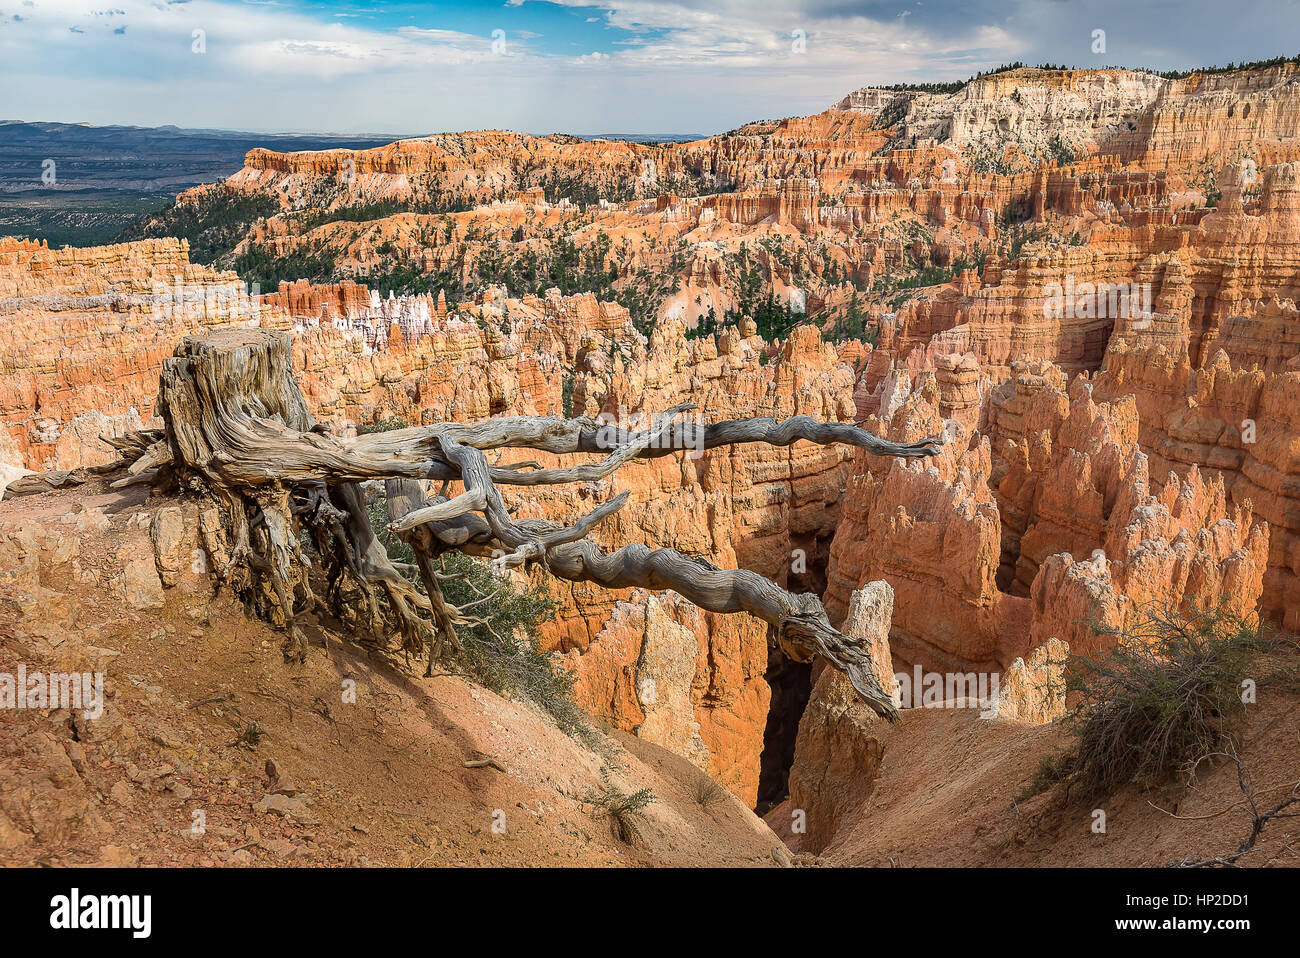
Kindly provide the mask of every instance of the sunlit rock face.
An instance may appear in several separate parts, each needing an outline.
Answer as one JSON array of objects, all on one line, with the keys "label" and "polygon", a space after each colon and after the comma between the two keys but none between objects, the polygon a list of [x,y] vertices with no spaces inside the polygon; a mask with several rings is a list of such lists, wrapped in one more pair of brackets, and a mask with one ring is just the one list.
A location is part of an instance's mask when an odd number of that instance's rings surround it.
[{"label": "sunlit rock face", "polygon": [[[990,263],[977,289],[954,284],[938,296],[908,303],[887,325],[854,390],[860,413],[891,414],[926,376],[936,382],[941,413],[994,439],[992,487],[1003,520],[1001,586],[1015,595],[1029,595],[1039,567],[1055,549],[1085,556],[1090,548],[1106,548],[1099,524],[1117,500],[1111,485],[1137,469],[1132,450],[1143,454],[1147,495],[1155,495],[1175,475],[1174,491],[1221,485],[1228,504],[1267,522],[1272,533],[1259,608],[1270,620],[1297,627],[1297,525],[1288,490],[1300,470],[1296,450],[1295,376],[1300,353],[1296,308],[1300,231],[1295,163],[1285,162],[1257,169],[1235,161],[1225,165],[1218,182],[1224,194],[1218,208],[1192,217],[1132,218],[1093,229],[1088,244],[1036,246],[1011,264]],[[1072,428],[1063,441],[1076,455],[1064,455],[1058,431],[1075,403],[1060,385],[1079,372],[1090,375],[1096,402],[1113,407],[1108,428],[1128,451],[1119,467],[1114,456]],[[1093,306],[1057,316],[1049,306],[1050,293],[1086,279],[1092,292],[1072,304]],[[1098,317],[1096,307],[1114,305],[1095,291],[1133,287],[1141,289],[1131,302],[1151,305]],[[973,359],[990,383],[981,390],[953,358]],[[1085,480],[1098,496],[1078,487]],[[1038,478],[1047,468],[1053,481]]]},{"label": "sunlit rock face", "polygon": [[[989,436],[958,430],[939,458],[926,462],[856,460],[847,489],[841,524],[832,545],[825,603],[833,622],[846,613],[849,594],[865,582],[882,578],[892,586],[895,598],[890,638],[896,664],[943,671],[1002,671],[1055,637],[1080,652],[1094,651],[1112,640],[1106,632],[1134,622],[1143,606],[1227,608],[1249,619],[1260,603],[1269,556],[1269,526],[1244,505],[1231,504],[1221,477],[1206,481],[1195,466],[1182,481],[1172,472],[1159,487],[1150,481],[1150,458],[1139,448],[1137,402],[1130,394],[1110,403],[1095,402],[1093,384],[1078,376],[1066,392],[1058,369],[1025,365],[1013,386],[996,391]],[[909,439],[941,429],[937,380],[929,377],[886,421],[872,419],[872,427],[893,439]]]},{"label": "sunlit rock face", "polygon": [[112,449],[97,440],[101,431],[118,436],[151,418],[161,362],[170,355],[181,337],[211,325],[255,320],[259,306],[245,295],[237,276],[190,264],[185,241],[155,240],[84,249],[51,250],[42,245],[21,240],[0,239],[0,348],[5,373],[0,384],[0,415],[22,465],[35,470],[66,468],[112,461]]},{"label": "sunlit rock face", "polygon": [[316,416],[343,428],[394,416],[415,424],[435,418],[470,420],[509,410],[525,413],[559,413],[565,330],[590,314],[594,326],[610,330],[626,324],[626,311],[588,296],[518,302],[506,329],[488,329],[477,320],[493,303],[467,303],[462,316],[450,316],[427,296],[382,300],[352,283],[331,287],[292,286],[263,298],[254,297],[235,274],[190,264],[185,241],[150,240],[105,247],[53,251],[25,241],[0,240],[0,299],[9,315],[0,348],[7,375],[0,391],[0,410],[19,464],[31,469],[66,469],[112,461],[112,449],[98,438],[140,428],[151,422],[159,369],[183,336],[224,325],[251,324],[296,331],[293,355],[297,376]]},{"label": "sunlit rock face", "polygon": [[1235,148],[1248,143],[1264,147],[1265,163],[1295,157],[1294,135],[1300,116],[1300,94],[1295,87],[1295,64],[1283,64],[1275,67],[1215,75],[1194,75],[1184,79],[1167,79],[1138,70],[1047,70],[1024,68],[978,78],[953,94],[907,93],[867,88],[848,94],[836,107],[877,117],[889,110],[900,115],[900,140],[927,140],[968,152],[1002,141],[1029,155],[1049,152],[1056,144],[1081,153],[1110,155],[1148,170],[1177,170],[1185,173],[1197,163],[1230,156]]}]

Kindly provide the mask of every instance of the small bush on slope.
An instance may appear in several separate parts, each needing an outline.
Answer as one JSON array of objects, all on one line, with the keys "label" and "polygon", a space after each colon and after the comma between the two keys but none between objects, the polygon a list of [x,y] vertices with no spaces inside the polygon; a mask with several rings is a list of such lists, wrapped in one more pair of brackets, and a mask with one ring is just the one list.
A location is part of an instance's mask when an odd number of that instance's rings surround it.
[{"label": "small bush on slope", "polygon": [[[496,693],[532,702],[545,711],[561,730],[594,749],[603,748],[604,742],[574,698],[574,675],[556,665],[553,656],[541,648],[534,636],[539,625],[554,615],[556,605],[542,585],[520,590],[508,578],[495,574],[487,563],[456,551],[442,555],[438,571],[446,577],[440,583],[446,601],[465,610],[476,621],[455,627],[462,649],[451,663],[470,678]],[[394,562],[410,567],[416,560],[408,544],[388,531],[387,502],[381,495],[368,506],[372,528]],[[419,575],[409,575],[410,581],[423,591]]]},{"label": "small bush on slope", "polygon": [[692,797],[700,806],[707,809],[719,804],[727,798],[727,791],[717,782],[704,772],[699,772],[691,781],[688,786]]},{"label": "small bush on slope", "polygon": [[1098,627],[1099,632],[1116,635],[1116,646],[1101,657],[1071,656],[1067,688],[1080,696],[1070,722],[1078,745],[1041,768],[1034,784],[1049,788],[1054,780],[1067,779],[1070,791],[1087,798],[1106,796],[1124,784],[1155,785],[1185,770],[1203,756],[1233,746],[1232,722],[1244,709],[1242,684],[1247,678],[1263,681],[1256,671],[1261,656],[1278,643],[1259,628],[1222,608],[1198,612],[1151,605],[1140,608],[1134,624],[1122,631]]},{"label": "small bush on slope", "polygon": [[638,844],[641,839],[640,827],[647,820],[643,810],[657,799],[649,788],[644,788],[632,793],[625,793],[612,783],[607,765],[601,769],[602,783],[600,791],[590,791],[584,800],[596,806],[596,817],[607,819],[614,837],[627,844]]}]

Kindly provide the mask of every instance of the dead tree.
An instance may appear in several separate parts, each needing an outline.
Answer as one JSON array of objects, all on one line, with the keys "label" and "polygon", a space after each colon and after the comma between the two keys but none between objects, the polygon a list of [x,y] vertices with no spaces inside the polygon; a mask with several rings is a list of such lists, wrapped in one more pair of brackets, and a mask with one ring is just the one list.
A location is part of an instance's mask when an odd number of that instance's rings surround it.
[{"label": "dead tree", "polygon": [[[505,417],[472,424],[445,423],[342,438],[332,435],[311,416],[291,370],[289,335],[242,327],[185,339],[162,369],[157,409],[166,426],[161,433],[137,434],[118,443],[128,474],[117,481],[178,485],[213,502],[201,531],[219,578],[286,632],[285,659],[304,660],[308,646],[297,617],[313,609],[402,635],[403,648],[428,652],[429,664],[458,646],[456,627],[464,613],[444,600],[438,559],[448,549],[492,558],[498,568],[541,566],[558,578],[620,588],[671,589],[714,613],[746,612],[767,622],[784,653],[801,662],[818,655],[847,674],[858,693],[878,714],[893,719],[897,714],[872,670],[869,644],[833,629],[816,595],[790,593],[750,570],[727,570],[678,552],[632,544],[608,553],[587,538],[593,527],[627,503],[626,491],[568,525],[512,517],[498,487],[599,481],[629,461],[744,442],[850,444],[884,456],[920,457],[938,454],[942,439],[898,445],[848,423],[822,423],[808,417],[739,419],[704,425],[677,420],[685,405],[665,411],[649,429],[627,432],[585,418]],[[361,483],[383,479],[392,530],[412,546],[422,592],[394,566],[370,522]],[[559,468],[540,468],[534,463],[492,464],[484,451],[506,449],[600,455],[601,460]],[[462,489],[455,495],[425,493],[430,482]]]}]

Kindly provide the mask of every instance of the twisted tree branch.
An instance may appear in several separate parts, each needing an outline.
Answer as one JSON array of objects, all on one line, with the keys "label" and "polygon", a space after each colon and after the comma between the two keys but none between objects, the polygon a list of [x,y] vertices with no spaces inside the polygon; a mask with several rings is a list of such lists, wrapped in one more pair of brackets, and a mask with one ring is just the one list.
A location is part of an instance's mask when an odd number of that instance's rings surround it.
[{"label": "twisted tree branch", "polygon": [[[166,433],[129,438],[115,444],[136,474],[159,471],[205,491],[220,505],[232,550],[221,576],[287,630],[285,657],[302,660],[307,648],[294,616],[318,602],[309,582],[311,563],[300,548],[300,531],[310,535],[320,556],[327,601],[337,614],[377,629],[386,621],[397,628],[408,651],[429,648],[429,670],[446,647],[459,648],[455,626],[476,619],[444,601],[437,556],[450,549],[492,556],[498,569],[540,562],[554,576],[612,588],[672,589],[706,610],[722,613],[746,612],[769,623],[782,650],[801,662],[819,655],[848,675],[858,693],[879,714],[893,720],[898,715],[872,669],[869,641],[844,636],[831,626],[816,595],[790,593],[751,570],[725,570],[677,551],[632,544],[607,553],[587,538],[596,525],[627,503],[627,491],[596,507],[570,526],[512,517],[497,485],[529,486],[599,480],[631,461],[748,442],[846,444],[887,456],[936,456],[943,437],[907,444],[889,442],[850,423],[823,423],[808,417],[739,419],[707,424],[677,420],[692,404],[674,405],[645,430],[627,430],[585,418],[505,417],[472,424],[442,423],[344,439],[330,435],[312,419],[292,374],[286,335],[254,329],[227,329],[184,340],[162,372],[158,405]],[[400,535],[413,549],[423,594],[395,567],[371,525],[360,480],[384,478],[391,532]],[[600,462],[545,470],[530,462],[494,467],[483,451],[508,448],[605,456]],[[427,496],[425,480],[464,483],[462,494]]]}]

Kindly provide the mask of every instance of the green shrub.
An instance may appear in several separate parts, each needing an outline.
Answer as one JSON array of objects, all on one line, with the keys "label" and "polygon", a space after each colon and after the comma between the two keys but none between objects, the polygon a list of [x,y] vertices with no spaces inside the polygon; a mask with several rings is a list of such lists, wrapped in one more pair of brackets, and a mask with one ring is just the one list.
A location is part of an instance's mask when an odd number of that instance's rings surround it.
[{"label": "green shrub", "polygon": [[704,772],[700,772],[692,778],[688,786],[691,796],[698,804],[707,809],[724,802],[728,793],[721,785]]},{"label": "green shrub", "polygon": [[356,431],[360,434],[377,433],[400,429],[409,428],[411,424],[399,417],[380,417],[372,422],[358,427]]},{"label": "green shrub", "polygon": [[191,262],[210,264],[234,249],[257,220],[272,216],[279,212],[279,203],[273,196],[235,191],[218,186],[201,194],[193,202],[179,203],[173,202],[159,212],[147,215],[128,227],[116,238],[117,243],[159,237],[179,237],[189,240]]},{"label": "green shrub", "polygon": [[1033,778],[1016,796],[1016,801],[1024,801],[1046,791],[1069,775],[1071,763],[1074,757],[1072,752],[1064,751],[1042,756]]},{"label": "green shrub", "polygon": [[641,827],[646,821],[644,809],[655,801],[656,797],[650,789],[644,788],[632,793],[625,793],[612,783],[607,765],[601,770],[602,782],[601,790],[589,792],[584,800],[596,807],[595,817],[606,819],[615,838],[627,844],[638,844],[641,840]]},{"label": "green shrub", "polygon": [[1076,161],[1080,157],[1080,152],[1070,146],[1057,134],[1053,134],[1047,145],[1048,157],[1061,165],[1067,165]]},{"label": "green shrub", "polygon": [[453,577],[440,582],[447,601],[460,607],[479,602],[468,614],[480,620],[477,624],[456,627],[463,648],[455,663],[472,678],[495,692],[531,701],[547,712],[564,732],[589,741],[595,734],[573,696],[574,675],[556,664],[553,655],[541,649],[535,634],[542,622],[554,616],[556,605],[543,585],[520,590],[511,581],[494,573],[487,563],[458,552],[449,552],[442,557],[440,572]]},{"label": "green shrub", "polygon": [[566,369],[562,375],[562,394],[561,398],[562,408],[562,413],[565,418],[573,418],[573,394],[575,377],[573,372]]},{"label": "green shrub", "polygon": [[234,742],[230,743],[231,746],[252,748],[258,745],[266,735],[265,729],[255,720],[245,725],[241,721],[238,725],[238,733]]},{"label": "green shrub", "polygon": [[307,248],[294,250],[284,255],[277,255],[268,247],[250,243],[245,252],[234,258],[232,266],[243,281],[257,284],[263,290],[271,291],[276,289],[281,281],[289,282],[304,279],[317,283],[331,282],[334,278],[337,262],[337,253],[327,248]]},{"label": "green shrub", "polygon": [[[439,585],[447,602],[465,610],[470,622],[455,626],[462,651],[453,654],[448,664],[471,679],[496,693],[533,703],[547,713],[561,730],[593,749],[602,750],[606,745],[574,698],[574,675],[556,663],[554,656],[541,648],[535,635],[540,625],[554,616],[557,605],[542,584],[519,590],[511,580],[494,572],[489,564],[454,550],[443,555],[438,562]],[[393,562],[397,562],[414,586],[424,592],[422,581],[414,569],[415,557],[408,543],[388,531],[389,516],[386,501],[381,495],[367,506],[372,527]]]}]

